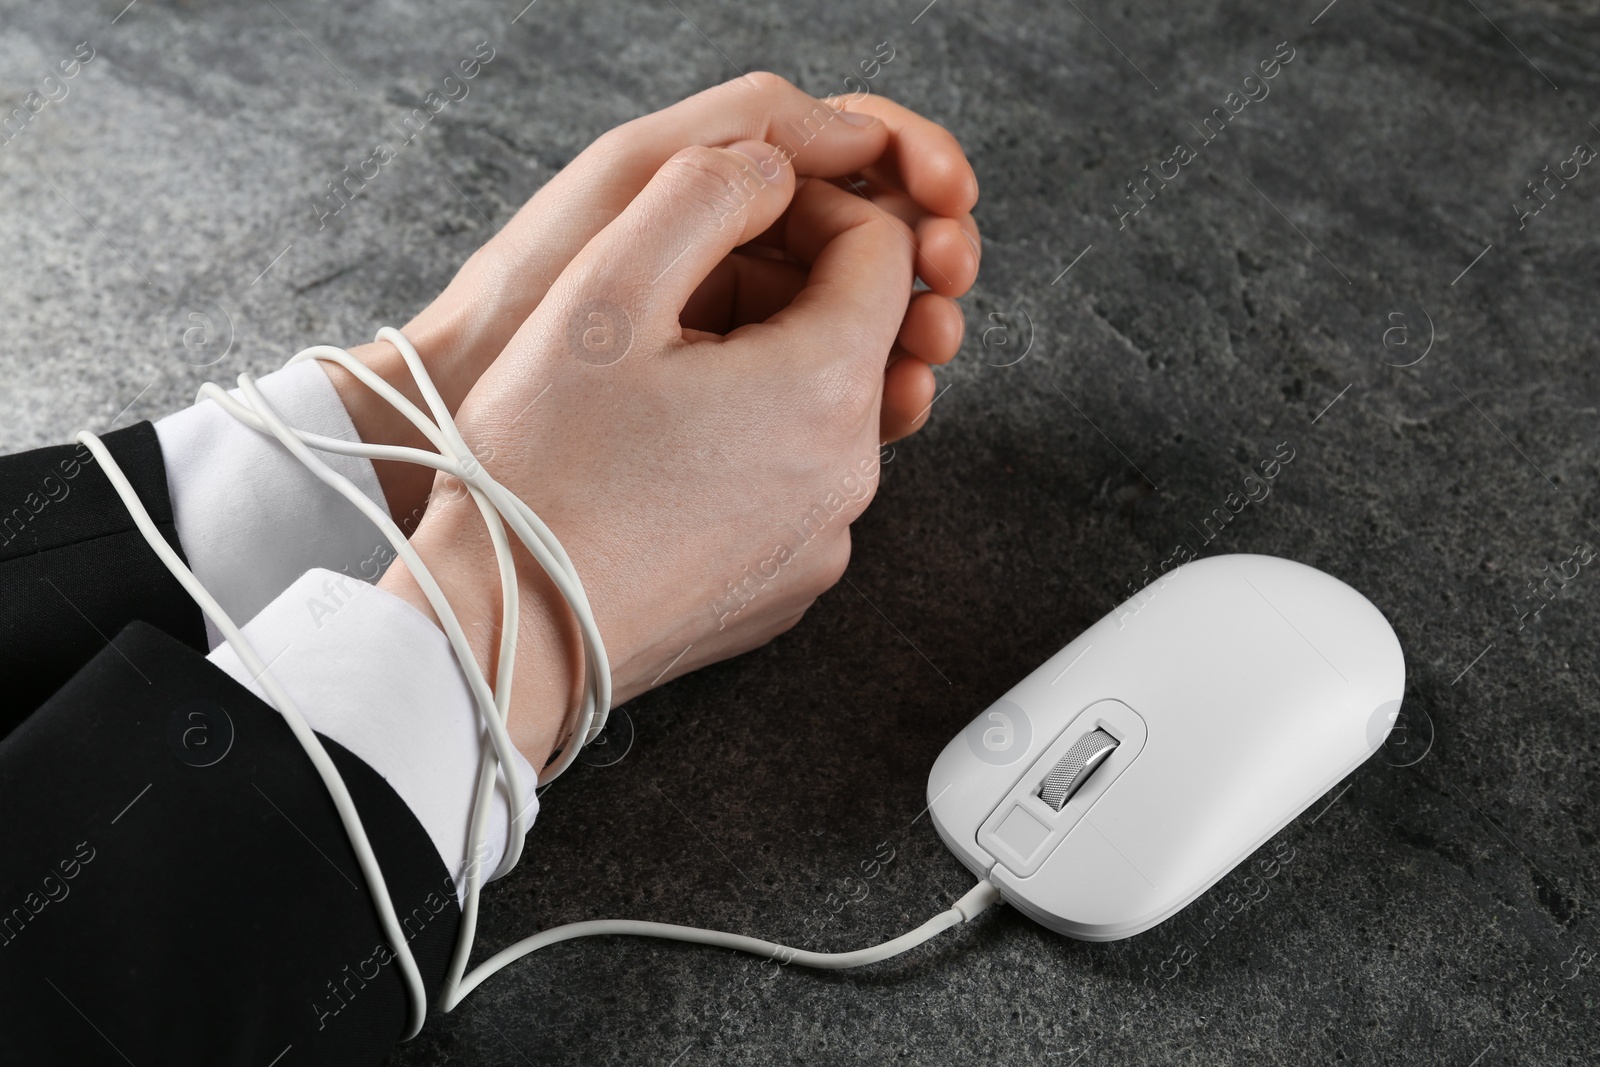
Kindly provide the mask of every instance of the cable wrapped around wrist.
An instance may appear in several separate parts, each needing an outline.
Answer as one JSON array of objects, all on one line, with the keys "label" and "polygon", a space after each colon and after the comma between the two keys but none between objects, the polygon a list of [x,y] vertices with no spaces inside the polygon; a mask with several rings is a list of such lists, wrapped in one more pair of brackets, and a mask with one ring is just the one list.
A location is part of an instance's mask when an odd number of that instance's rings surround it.
[{"label": "cable wrapped around wrist", "polygon": [[[504,774],[511,797],[523,796],[506,723],[513,686],[520,592],[507,527],[542,567],[577,619],[585,655],[584,693],[573,727],[566,733],[542,780],[550,782],[572,765],[580,750],[602,732],[611,706],[610,664],[581,581],[566,551],[531,508],[488,474],[472,454],[413,346],[400,331],[385,327],[376,336],[397,348],[418,385],[432,418],[347,351],[323,344],[300,351],[287,365],[314,359],[339,364],[403,415],[437,451],[341,440],[289,427],[247,373],[238,378],[242,401],[209,382],[198,391],[251,429],[275,438],[316,477],[345,497],[382,531],[432,606],[463,671],[489,742],[480,759],[468,836],[468,857],[482,856],[490,803],[498,777]],[[316,456],[316,452],[419,464],[461,479],[478,507],[490,536],[501,580],[502,622],[496,677],[490,685],[445,594],[389,513]],[[233,621],[162,536],[114,458],[93,433],[75,435],[97,459],[146,540],[255,676],[308,754],[335,803],[406,986],[409,1006],[406,1040],[420,1032],[428,1007],[420,973],[387,891],[382,871],[343,780],[308,722]],[[853,967],[886,959],[976,915],[1000,899],[999,890],[983,879],[953,907],[911,932],[876,947],[845,953],[809,952],[745,936],[658,923],[605,919],[549,929],[506,948],[468,974],[465,968],[474,943],[483,872],[475,858],[468,860],[460,934],[437,1002],[449,1012],[484,979],[530,951],[571,938],[607,934],[661,937],[736,949],[810,967]],[[520,858],[527,828],[523,809],[513,802],[505,855],[491,879],[509,872]]]},{"label": "cable wrapped around wrist", "polygon": [[[532,509],[491,477],[468,448],[413,345],[396,329],[383,328],[376,337],[399,350],[434,418],[430,419],[400,393],[344,349],[316,345],[295,355],[289,365],[313,358],[339,364],[405,416],[438,451],[345,441],[288,427],[247,373],[237,379],[243,401],[208,383],[200,389],[200,399],[213,399],[240,422],[274,437],[317,478],[344,496],[382,531],[429,601],[460,663],[489,740],[480,762],[468,837],[469,857],[481,855],[495,783],[502,774],[513,798],[522,795],[506,725],[514,675],[518,613],[518,585],[506,529],[507,525],[548,575],[577,619],[585,651],[585,690],[575,730],[543,777],[548,783],[570,767],[580,749],[602,731],[610,708],[610,670],[604,647],[579,578],[565,550]],[[316,456],[313,451],[417,463],[455,476],[463,482],[484,516],[500,571],[503,618],[495,684],[490,687],[447,598],[389,513]],[[76,436],[97,458],[147,540],[253,673],[315,764],[336,805],[408,989],[408,1039],[419,1032],[428,1007],[419,972],[386,889],[382,873],[352,800],[315,734],[236,625],[165,542],[110,453],[93,433],[83,432]],[[483,873],[475,859],[467,864],[461,933],[445,981],[442,997],[453,1004],[473,945]],[[525,813],[513,803],[505,854],[494,878],[509,872],[520,858],[526,831]]]}]

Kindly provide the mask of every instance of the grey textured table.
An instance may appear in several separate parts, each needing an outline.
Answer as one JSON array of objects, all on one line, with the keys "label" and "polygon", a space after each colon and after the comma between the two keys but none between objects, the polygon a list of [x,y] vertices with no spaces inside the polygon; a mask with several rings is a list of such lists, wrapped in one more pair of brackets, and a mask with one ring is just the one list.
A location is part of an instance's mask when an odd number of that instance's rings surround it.
[{"label": "grey textured table", "polygon": [[[963,353],[942,376],[931,427],[893,452],[877,502],[857,525],[851,572],[793,632],[760,651],[682,679],[626,707],[638,739],[617,765],[580,768],[548,793],[523,867],[488,891],[479,945],[498,946],[542,926],[604,915],[678,921],[848,949],[893,936],[948,904],[970,881],[920,814],[930,761],[962,725],[1186,542],[1197,552],[1270,552],[1324,568],[1367,594],[1390,618],[1408,654],[1407,732],[1178,919],[1121,944],[1078,944],[1002,908],[902,959],[855,973],[763,972],[757,960],[693,947],[615,939],[563,945],[512,968],[394,1057],[395,1064],[884,1062],[1578,1064],[1600,1055],[1596,1009],[1597,595],[1591,566],[1561,583],[1536,617],[1532,588],[1600,534],[1597,361],[1600,177],[1574,146],[1600,146],[1600,20],[1592,4],[1407,3],[1183,4],[875,3],[537,2],[213,5],[6,2],[0,23],[0,114],[85,40],[94,56],[0,151],[0,446],[22,448],[173,411],[205,380],[270,369],[306,343],[355,342],[407,317],[542,183],[603,129],[745,70],[771,68],[824,95],[888,41],[895,55],[871,84],[949,125],[976,161],[986,250]],[[485,39],[495,58],[324,230],[312,205]],[[1196,530],[1282,442],[1296,458],[1208,544]],[[1262,97],[1244,78],[1283,43],[1294,52]],[[1174,176],[1146,203],[1127,186],[1148,168]]]}]

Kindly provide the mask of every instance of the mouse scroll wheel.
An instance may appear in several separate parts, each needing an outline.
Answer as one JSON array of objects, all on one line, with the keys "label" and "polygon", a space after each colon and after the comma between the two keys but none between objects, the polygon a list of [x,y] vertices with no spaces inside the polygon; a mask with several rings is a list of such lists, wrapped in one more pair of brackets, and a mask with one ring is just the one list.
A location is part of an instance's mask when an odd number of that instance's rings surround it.
[{"label": "mouse scroll wheel", "polygon": [[1087,780],[1095,769],[1120,743],[1104,730],[1096,729],[1082,738],[1071,747],[1045,778],[1038,794],[1053,810],[1059,811],[1072,796]]}]

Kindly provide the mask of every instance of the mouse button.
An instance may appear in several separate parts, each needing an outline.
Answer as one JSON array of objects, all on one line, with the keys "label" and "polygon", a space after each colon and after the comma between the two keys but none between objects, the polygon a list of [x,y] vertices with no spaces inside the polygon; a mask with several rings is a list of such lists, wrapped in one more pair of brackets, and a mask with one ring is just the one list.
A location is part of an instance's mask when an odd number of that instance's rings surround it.
[{"label": "mouse button", "polygon": [[998,858],[1008,866],[1020,869],[1030,869],[1035,866],[1032,862],[1040,853],[1041,847],[1052,837],[1052,828],[1033,815],[1021,804],[1012,806],[1010,810],[999,822],[990,836]]},{"label": "mouse button", "polygon": [[934,779],[930,779],[928,814],[941,840],[967,867],[981,877],[996,863],[992,853],[979,845],[977,831],[989,809],[988,802],[993,794],[977,795],[970,789],[957,789],[961,779],[946,780],[935,792]]},{"label": "mouse button", "polygon": [[1053,853],[1082,817],[1082,811],[1071,809],[1059,812],[1053,810],[1036,795],[1008,796],[980,827],[976,836],[976,846],[992,855],[997,863],[1020,875],[1032,874]]},{"label": "mouse button", "polygon": [[1215,717],[1201,716],[1191,722],[1174,716],[1159,724],[1157,738],[1134,767],[1092,811],[1093,823],[1134,865],[1161,884],[1197,886],[1210,883],[1354,769],[1366,757],[1365,736],[1357,737],[1347,716],[1339,713],[1343,701],[1331,694],[1303,706],[1305,713],[1252,723],[1247,729],[1219,727]]},{"label": "mouse button", "polygon": [[947,744],[930,769],[926,795],[931,820],[948,847],[971,869],[984,872],[996,861],[977,841],[978,829],[1006,797],[1049,738],[1036,736],[1029,714],[1010,696],[998,700],[975,718]]},{"label": "mouse button", "polygon": [[1103,941],[1129,936],[1155,923],[1171,905],[1167,895],[1137,870],[1092,823],[1084,819],[1036,870],[1026,875],[999,865],[988,875],[1007,901],[1053,930],[1086,940]]},{"label": "mouse button", "polygon": [[1292,561],[1250,556],[1235,570],[1238,580],[1233,594],[1241,611],[1248,610],[1257,630],[1281,632],[1294,652],[1306,662],[1313,677],[1354,690],[1375,682],[1381,688],[1398,674],[1403,679],[1403,658],[1397,638],[1381,611],[1357,590],[1328,574]]}]

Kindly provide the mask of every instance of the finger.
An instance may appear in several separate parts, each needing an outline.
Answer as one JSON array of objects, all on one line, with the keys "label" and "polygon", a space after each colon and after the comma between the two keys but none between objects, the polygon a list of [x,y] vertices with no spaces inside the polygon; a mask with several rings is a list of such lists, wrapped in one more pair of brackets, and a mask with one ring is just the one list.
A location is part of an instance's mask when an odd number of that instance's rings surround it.
[{"label": "finger", "polygon": [[[840,113],[775,74],[756,72],[713,87],[662,110],[624,123],[600,136],[541,190],[503,232],[514,238],[537,236],[543,244],[555,239],[566,262],[637,195],[667,161],[684,148],[698,146],[721,147],[743,140],[755,140],[779,147],[799,174],[835,177],[869,165],[883,154],[889,137],[887,125],[869,115]],[[582,200],[600,220],[575,218],[553,235],[543,212],[533,208],[541,201]],[[874,120],[867,126],[857,124],[862,117]]]},{"label": "finger", "polygon": [[878,117],[891,131],[885,155],[868,169],[867,176],[906,190],[926,210],[951,218],[971,211],[979,196],[977,178],[960,144],[945,128],[880,95],[856,94],[825,99],[829,105]]},{"label": "finger", "polygon": [[619,214],[675,153],[692,146],[719,146],[750,138],[783,145],[799,173],[832,177],[864,168],[883,153],[890,133],[881,120],[862,127],[775,74],[757,71],[606,132],[541,188],[496,235],[469,258],[443,293],[406,326],[405,333],[423,350],[499,352],[541,301],[569,262]]},{"label": "finger", "polygon": [[[873,182],[840,178],[832,181],[842,189],[863,195],[887,213],[903,221],[918,232],[918,251],[917,274],[929,287],[945,296],[959,296],[967,292],[975,281],[981,262],[981,245],[977,223],[969,212],[953,218],[932,215],[903,190]],[[751,243],[762,247],[781,248],[786,242],[787,215]],[[801,177],[796,181],[820,180]]]},{"label": "finger", "polygon": [[887,370],[881,403],[879,432],[882,443],[889,443],[907,436],[923,426],[929,418],[934,397],[936,382],[930,367],[919,359],[907,357],[894,362]]},{"label": "finger", "polygon": [[979,250],[956,220],[932,216],[923,218],[916,226],[917,255],[916,274],[937,294],[955,298],[966,293],[976,279],[979,266]]},{"label": "finger", "polygon": [[953,300],[931,292],[921,292],[912,298],[897,339],[897,347],[902,348],[910,355],[928,364],[944,364],[954,357],[960,346],[965,331],[965,319],[958,304]]},{"label": "finger", "polygon": [[[724,335],[741,326],[766,320],[788,305],[806,285],[807,269],[797,264],[749,255],[737,250],[717,266],[691,297],[680,318],[687,334]],[[959,305],[953,300],[931,292],[921,292],[913,295],[889,359],[890,365],[899,358],[915,358],[931,364],[945,364],[957,353],[965,333],[965,319]]]},{"label": "finger", "polygon": [[900,187],[869,179],[859,175],[854,175],[829,180],[847,191],[853,191],[866,196],[913,227],[917,221],[928,217],[951,218],[976,240],[979,234],[977,223],[970,211],[954,216],[944,216],[928,211]]},{"label": "finger", "polygon": [[858,372],[881,374],[909,301],[915,248],[906,226],[863,199],[825,182],[811,181],[799,191],[790,212],[789,253],[811,266],[807,285],[789,306],[755,329],[771,330],[785,336],[794,351],[861,361]]},{"label": "finger", "polygon": [[976,224],[969,213],[954,219],[931,214],[902,190],[873,183],[854,183],[842,178],[834,182],[839,187],[863,196],[916,231],[919,256],[916,267],[917,276],[933,290],[947,296],[960,296],[969,290],[977,275],[980,258]]},{"label": "finger", "polygon": [[580,313],[585,303],[606,302],[622,307],[635,330],[664,339],[681,335],[680,314],[703,281],[732,250],[766,228],[788,205],[793,191],[793,170],[772,146],[745,140],[725,149],[696,146],[681,151],[668,160],[628,207],[576,255],[548,296],[557,314]]},{"label": "finger", "polygon": [[637,180],[640,188],[656,167],[681,148],[696,144],[718,147],[739,140],[759,140],[783,149],[799,174],[834,177],[867,167],[882,156],[890,136],[889,127],[871,112],[845,111],[807,94],[776,73],[755,72],[715,86],[660,111],[621,125],[600,141],[614,140],[614,146],[596,142],[597,155],[611,157],[620,146],[629,157],[640,156],[637,168],[650,168]]}]

